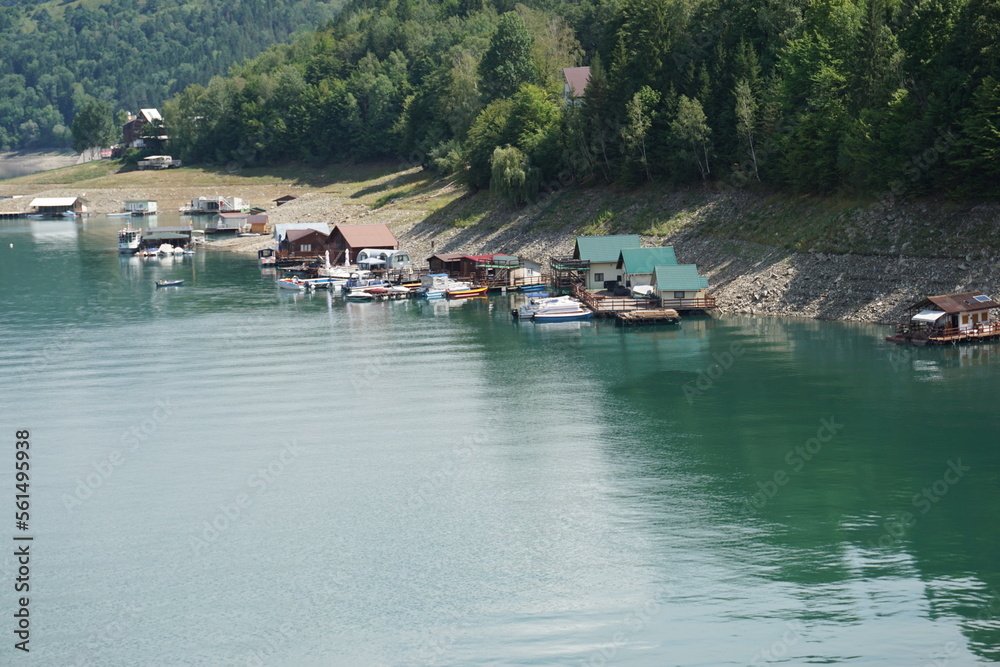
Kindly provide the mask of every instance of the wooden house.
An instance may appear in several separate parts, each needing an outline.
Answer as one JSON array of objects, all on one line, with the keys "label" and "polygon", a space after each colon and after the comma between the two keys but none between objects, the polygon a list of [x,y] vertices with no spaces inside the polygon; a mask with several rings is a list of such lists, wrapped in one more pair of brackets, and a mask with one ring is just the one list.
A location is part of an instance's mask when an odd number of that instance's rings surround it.
[{"label": "wooden house", "polygon": [[279,245],[279,255],[283,258],[311,258],[321,256],[325,253],[327,235],[323,232],[312,229],[289,230]]},{"label": "wooden house", "polygon": [[654,267],[661,265],[665,266],[678,264],[674,250],[672,246],[663,247],[629,248],[621,249],[616,267],[622,276],[621,285],[630,288],[641,285],[651,285],[653,281],[653,275]]},{"label": "wooden house", "polygon": [[907,309],[904,321],[897,325],[895,334],[886,338],[892,342],[906,342],[920,345],[950,343],[992,339],[1000,336],[1000,322],[991,318],[991,311],[1000,308],[1000,304],[981,292],[969,292],[945,295],[929,296],[913,304]]},{"label": "wooden house", "polygon": [[280,245],[289,231],[300,230],[310,229],[321,232],[327,237],[329,234],[329,225],[326,223],[279,223],[274,225],[272,231],[274,239],[276,245]]},{"label": "wooden house", "polygon": [[696,265],[690,264],[676,264],[672,265],[658,265],[653,268],[652,283],[655,295],[660,301],[663,308],[672,308],[679,311],[702,310],[716,308],[715,299],[707,293],[709,285],[707,278],[699,274]]},{"label": "wooden house", "polygon": [[266,234],[268,222],[268,216],[265,214],[248,214],[246,217],[246,226],[250,233],[257,234]]},{"label": "wooden house", "polygon": [[157,147],[169,137],[162,133],[162,129],[154,136],[149,136],[144,127],[151,124],[158,124],[161,129],[163,120],[158,110],[154,108],[140,110],[139,114],[135,115],[130,114],[122,129],[123,143],[128,148],[151,148],[150,144],[154,143]]},{"label": "wooden house", "polygon": [[340,264],[345,254],[353,259],[358,253],[365,248],[395,250],[399,249],[399,242],[386,224],[353,225],[337,224],[329,233],[326,243],[326,248],[330,251],[332,264]]}]

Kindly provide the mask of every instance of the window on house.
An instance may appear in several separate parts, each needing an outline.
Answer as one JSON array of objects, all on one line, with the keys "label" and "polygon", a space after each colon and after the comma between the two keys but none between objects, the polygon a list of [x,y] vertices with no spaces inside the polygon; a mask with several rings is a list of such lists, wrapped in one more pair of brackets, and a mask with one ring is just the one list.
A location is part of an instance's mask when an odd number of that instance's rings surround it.
[{"label": "window on house", "polygon": [[303,252],[307,252],[311,251],[311,244],[303,244],[301,245],[300,246],[300,251]]},{"label": "window on house", "polygon": [[681,299],[685,298],[685,292],[683,291],[675,291],[674,294],[674,298],[677,299]]},{"label": "window on house", "polygon": [[602,273],[595,273],[593,276],[593,280],[595,283],[599,283],[604,281],[604,274]]}]

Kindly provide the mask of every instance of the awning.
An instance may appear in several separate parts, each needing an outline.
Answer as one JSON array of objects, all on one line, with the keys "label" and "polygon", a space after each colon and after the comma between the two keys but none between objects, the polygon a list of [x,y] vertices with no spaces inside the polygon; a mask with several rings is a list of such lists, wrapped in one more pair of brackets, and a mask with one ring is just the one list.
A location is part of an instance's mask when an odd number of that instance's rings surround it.
[{"label": "awning", "polygon": [[935,322],[939,319],[947,314],[943,311],[925,310],[911,317],[912,321],[925,322]]}]

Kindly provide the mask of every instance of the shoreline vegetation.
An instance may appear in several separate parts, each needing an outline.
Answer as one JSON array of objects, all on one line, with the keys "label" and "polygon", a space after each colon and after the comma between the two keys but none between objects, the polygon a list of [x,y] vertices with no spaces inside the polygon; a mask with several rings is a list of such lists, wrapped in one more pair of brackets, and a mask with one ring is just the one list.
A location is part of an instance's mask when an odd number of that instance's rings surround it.
[{"label": "shoreline vegetation", "polygon": [[[924,295],[979,290],[995,296],[1000,285],[1000,204],[939,200],[853,199],[792,195],[754,188],[673,187],[657,183],[634,189],[576,186],[541,197],[536,204],[511,208],[486,191],[471,193],[453,178],[443,178],[416,167],[384,162],[314,168],[298,165],[226,171],[187,167],[178,170],[117,172],[117,164],[99,161],[0,181],[0,197],[0,211],[21,211],[32,196],[75,196],[83,198],[92,213],[120,212],[126,199],[155,198],[163,211],[173,210],[201,195],[237,196],[267,209],[271,222],[386,223],[406,249],[422,261],[436,252],[515,253],[547,264],[549,257],[570,254],[576,235],[639,233],[645,245],[673,245],[683,263],[696,263],[709,282],[722,312],[888,323],[896,321],[908,305]],[[212,242],[211,248],[251,253],[270,244],[270,236]],[[278,208],[273,200],[288,193],[298,198]]]}]

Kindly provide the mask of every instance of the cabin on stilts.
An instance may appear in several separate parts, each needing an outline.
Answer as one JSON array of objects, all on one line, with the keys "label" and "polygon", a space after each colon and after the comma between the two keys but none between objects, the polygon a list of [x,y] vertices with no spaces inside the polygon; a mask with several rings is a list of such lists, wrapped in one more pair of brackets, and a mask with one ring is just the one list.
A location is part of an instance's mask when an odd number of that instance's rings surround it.
[{"label": "cabin on stilts", "polygon": [[1000,321],[991,317],[991,311],[1000,308],[1000,304],[980,292],[974,291],[956,294],[928,296],[907,308],[904,320],[896,325],[894,333],[886,338],[888,342],[922,345],[956,343],[1000,339]]}]

